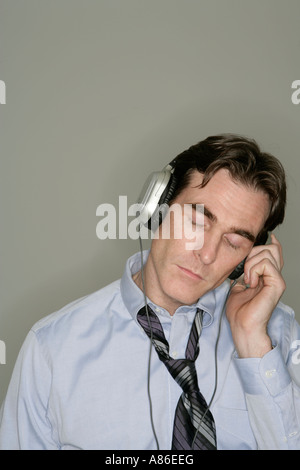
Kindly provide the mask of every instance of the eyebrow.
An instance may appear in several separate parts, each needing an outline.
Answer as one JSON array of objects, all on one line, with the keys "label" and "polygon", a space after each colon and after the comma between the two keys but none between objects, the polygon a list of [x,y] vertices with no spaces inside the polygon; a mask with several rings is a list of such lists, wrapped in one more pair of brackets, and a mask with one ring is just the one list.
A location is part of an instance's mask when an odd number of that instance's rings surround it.
[{"label": "eyebrow", "polygon": [[[215,214],[214,214],[203,204],[196,204],[192,203],[191,205],[193,209],[204,214],[210,221],[215,222],[218,220]],[[256,238],[253,233],[250,232],[246,230],[235,227],[230,227],[230,232],[237,234],[245,238],[246,238],[252,242],[255,242]]]}]

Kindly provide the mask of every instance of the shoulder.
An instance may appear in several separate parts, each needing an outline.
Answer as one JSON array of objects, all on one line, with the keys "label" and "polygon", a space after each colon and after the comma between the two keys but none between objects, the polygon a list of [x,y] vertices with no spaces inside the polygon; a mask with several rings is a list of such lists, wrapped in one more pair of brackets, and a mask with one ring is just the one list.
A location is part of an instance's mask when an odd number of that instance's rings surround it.
[{"label": "shoulder", "polygon": [[117,305],[121,305],[120,280],[117,280],[95,292],[80,298],[68,304],[59,310],[43,318],[33,325],[31,330],[40,340],[46,336],[58,337],[61,335],[67,338],[70,334],[76,330],[85,330],[92,327],[95,322],[101,321],[101,317],[107,313],[112,308],[118,309]]}]

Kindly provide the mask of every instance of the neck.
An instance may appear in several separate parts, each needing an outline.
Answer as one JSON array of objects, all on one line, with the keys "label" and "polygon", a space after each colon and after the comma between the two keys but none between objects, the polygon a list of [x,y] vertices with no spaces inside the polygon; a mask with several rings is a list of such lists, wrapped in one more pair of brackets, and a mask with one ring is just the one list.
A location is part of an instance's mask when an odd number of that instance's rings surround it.
[{"label": "neck", "polygon": [[[159,286],[159,283],[157,283],[154,275],[151,275],[151,270],[149,266],[149,257],[143,269],[144,282],[145,290],[145,294],[147,298],[157,305],[163,308],[169,312],[170,316],[173,316],[177,308],[181,306],[182,304],[170,298],[162,292]],[[139,288],[143,291],[142,275],[141,270],[132,276],[133,280]]]}]

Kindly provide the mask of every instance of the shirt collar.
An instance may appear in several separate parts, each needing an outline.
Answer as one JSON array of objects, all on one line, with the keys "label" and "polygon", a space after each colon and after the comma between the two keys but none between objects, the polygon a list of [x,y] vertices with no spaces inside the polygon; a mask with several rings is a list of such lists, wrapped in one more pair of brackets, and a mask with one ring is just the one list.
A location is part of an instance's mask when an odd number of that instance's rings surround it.
[{"label": "shirt collar", "polygon": [[[120,285],[122,299],[127,309],[135,321],[138,311],[145,305],[144,294],[132,279],[132,275],[138,272],[141,268],[141,253],[139,252],[130,257],[127,261]],[[204,311],[203,322],[203,327],[209,326],[213,321],[214,314],[216,307],[216,291],[223,286],[223,284],[218,288],[208,292],[201,297],[194,305],[185,305],[181,306],[176,310],[175,314],[186,314],[191,312],[195,312],[196,308],[200,308]],[[144,265],[148,257],[149,250],[144,250],[142,254]],[[147,302],[151,305],[151,308],[163,310],[161,307],[156,305],[147,298]]]}]

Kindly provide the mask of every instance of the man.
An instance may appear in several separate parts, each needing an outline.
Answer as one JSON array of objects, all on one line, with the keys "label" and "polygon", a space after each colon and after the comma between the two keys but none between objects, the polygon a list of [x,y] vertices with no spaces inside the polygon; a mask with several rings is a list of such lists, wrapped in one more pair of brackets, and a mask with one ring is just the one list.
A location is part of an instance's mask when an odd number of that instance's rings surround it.
[{"label": "man", "polygon": [[[148,253],[139,253],[128,259],[123,278],[39,321],[31,330],[21,350],[1,412],[0,449],[282,449],[300,449],[300,369],[299,360],[300,329],[291,309],[279,302],[286,286],[281,274],[283,260],[281,245],[273,233],[269,244],[264,245],[265,235],[283,221],[286,197],[285,176],[281,165],[275,157],[261,152],[254,141],[235,135],[221,135],[208,138],[179,155],[174,163],[173,190],[170,205],[192,206],[192,224],[197,227],[197,205],[202,204],[204,208],[202,229],[204,233],[204,243],[188,251],[185,238],[162,237],[163,221]],[[245,257],[244,276],[234,283],[227,278]],[[170,217],[168,222],[173,229],[174,218]],[[149,336],[153,344],[149,352]]]}]

